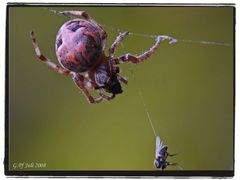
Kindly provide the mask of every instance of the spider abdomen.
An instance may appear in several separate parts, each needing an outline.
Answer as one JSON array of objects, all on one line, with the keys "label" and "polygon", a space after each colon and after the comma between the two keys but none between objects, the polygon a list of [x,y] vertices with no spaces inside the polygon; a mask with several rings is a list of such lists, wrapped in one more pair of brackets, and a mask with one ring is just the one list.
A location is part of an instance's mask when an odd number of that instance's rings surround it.
[{"label": "spider abdomen", "polygon": [[96,65],[100,59],[103,49],[102,41],[100,33],[100,29],[90,22],[82,19],[73,19],[63,24],[58,33],[56,39],[55,45],[57,57],[61,65],[65,68],[71,71],[76,72],[83,72],[87,71],[92,67]]}]

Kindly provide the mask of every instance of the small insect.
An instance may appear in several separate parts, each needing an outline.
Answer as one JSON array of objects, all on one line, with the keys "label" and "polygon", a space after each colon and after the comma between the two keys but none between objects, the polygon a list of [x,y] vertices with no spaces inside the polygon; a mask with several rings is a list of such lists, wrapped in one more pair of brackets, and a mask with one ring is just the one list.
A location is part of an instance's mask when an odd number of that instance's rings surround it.
[{"label": "small insect", "polygon": [[[138,63],[144,61],[152,55],[159,45],[162,40],[169,39],[172,43],[176,40],[167,36],[157,36],[155,44],[147,51],[142,54],[136,56],[128,53],[119,57],[115,57],[115,51],[121,42],[130,32],[121,32],[108,50],[108,56],[104,53],[107,37],[107,32],[91,17],[84,11],[61,11],[57,13],[67,16],[80,16],[84,19],[74,18],[64,23],[59,30],[56,37],[55,47],[57,58],[61,66],[55,64],[42,54],[38,45],[33,30],[31,33],[32,42],[37,56],[40,61],[46,64],[56,72],[65,76],[71,75],[73,80],[79,89],[80,88],[90,103],[99,103],[104,99],[109,100],[113,99],[118,94],[123,92],[121,85],[121,82],[127,85],[128,79],[120,75],[120,69],[117,65],[127,62]],[[96,99],[90,94],[89,89],[97,90],[100,96]]]},{"label": "small insect", "polygon": [[161,141],[159,136],[157,136],[156,139],[156,153],[155,157],[154,164],[156,168],[159,168],[163,170],[168,166],[171,165],[179,165],[176,163],[171,163],[167,161],[167,157],[170,156],[174,156],[177,154],[170,154],[167,152],[168,148],[165,144],[164,146],[162,141]]}]

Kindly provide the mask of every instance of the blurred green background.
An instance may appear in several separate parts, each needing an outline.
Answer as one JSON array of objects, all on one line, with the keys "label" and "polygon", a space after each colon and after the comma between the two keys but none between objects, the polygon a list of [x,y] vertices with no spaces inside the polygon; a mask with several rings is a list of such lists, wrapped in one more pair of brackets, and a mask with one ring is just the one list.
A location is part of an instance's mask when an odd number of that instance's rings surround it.
[{"label": "blurred green background", "polygon": [[[155,152],[155,139],[138,93],[139,88],[142,92],[143,96],[157,133],[169,148],[169,153],[179,153],[174,157],[169,157],[169,162],[178,162],[184,170],[233,170],[233,164],[233,70],[234,57],[233,50],[234,46],[221,46],[185,43],[181,42],[170,45],[166,42],[162,43],[154,55],[146,62],[131,66],[127,64],[120,65],[123,75],[129,78],[129,84],[123,87],[124,93],[118,96],[112,101],[108,101],[95,105],[88,104],[86,98],[74,84],[70,77],[63,77],[52,70],[37,59],[29,36],[29,31],[34,30],[40,47],[43,53],[57,64],[54,45],[56,33],[60,27],[68,18],[51,13],[47,10],[40,7],[9,7],[9,52],[10,86],[10,138],[9,167],[13,171],[13,164],[23,162],[46,163],[47,167],[33,170],[156,170],[153,164]],[[166,34],[180,39],[201,40],[234,43],[233,34],[233,11],[233,7],[102,7],[51,7],[56,10],[85,10],[100,23],[133,32],[151,34]],[[125,51],[134,54],[139,54],[150,48],[155,43],[153,39],[143,37],[129,36],[123,42],[124,48],[119,47],[116,54],[121,56]],[[106,28],[109,36],[107,47],[109,47],[118,33]],[[136,80],[132,77],[130,69],[132,67]],[[177,170],[177,167],[168,167],[167,170]]]}]

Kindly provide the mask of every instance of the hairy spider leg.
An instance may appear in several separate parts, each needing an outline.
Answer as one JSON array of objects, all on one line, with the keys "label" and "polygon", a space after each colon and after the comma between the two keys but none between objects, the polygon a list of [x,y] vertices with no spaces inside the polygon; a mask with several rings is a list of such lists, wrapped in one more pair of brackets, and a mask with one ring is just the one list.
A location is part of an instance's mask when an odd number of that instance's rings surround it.
[{"label": "hairy spider leg", "polygon": [[126,32],[121,32],[117,37],[109,49],[109,55],[112,59],[114,57],[115,51],[117,47],[121,42],[129,33],[130,32],[124,31]]},{"label": "hairy spider leg", "polygon": [[[120,32],[120,34],[118,35],[113,43],[109,49],[109,57],[111,58],[110,60],[112,65],[114,66],[115,64],[115,59],[113,59],[114,55],[115,55],[115,51],[118,46],[121,42],[129,33],[130,32],[126,31],[124,32]],[[123,77],[119,74],[117,74],[117,78],[122,82],[125,84],[129,83],[128,82],[127,78],[125,77]]]},{"label": "hairy spider leg", "polygon": [[49,59],[42,54],[38,45],[36,41],[35,35],[33,31],[30,34],[32,41],[35,51],[35,52],[37,56],[40,61],[46,64],[50,67],[56,72],[62,75],[65,75],[66,76],[70,74],[70,71],[59,66],[54,63]]},{"label": "hairy spider leg", "polygon": [[147,59],[155,52],[157,48],[160,44],[162,40],[167,39],[165,36],[157,36],[155,44],[147,51],[142,54],[137,56],[130,54],[129,53],[122,56],[117,59],[115,59],[115,63],[117,64],[121,64],[126,62],[139,63]]},{"label": "hairy spider leg", "polygon": [[53,12],[67,16],[81,16],[87,20],[91,22],[101,29],[102,33],[103,49],[104,49],[106,44],[107,34],[106,32],[100,24],[98,23],[90,16],[89,15],[87,12],[83,11],[53,11]]},{"label": "hairy spider leg", "polygon": [[93,97],[87,89],[86,86],[88,82],[88,87],[92,87],[95,86],[85,79],[84,76],[75,73],[73,76],[73,80],[75,83],[82,91],[86,96],[89,102],[89,103],[93,104],[94,103],[98,103],[102,101],[103,99],[103,97],[95,98]]},{"label": "hairy spider leg", "polygon": [[100,96],[107,100],[111,100],[115,98],[115,94],[113,94],[110,96],[105,94],[105,93],[103,89],[100,89],[99,92]]},{"label": "hairy spider leg", "polygon": [[129,83],[128,82],[128,79],[125,77],[123,77],[119,74],[117,74],[117,76],[118,80],[119,80],[125,84]]}]

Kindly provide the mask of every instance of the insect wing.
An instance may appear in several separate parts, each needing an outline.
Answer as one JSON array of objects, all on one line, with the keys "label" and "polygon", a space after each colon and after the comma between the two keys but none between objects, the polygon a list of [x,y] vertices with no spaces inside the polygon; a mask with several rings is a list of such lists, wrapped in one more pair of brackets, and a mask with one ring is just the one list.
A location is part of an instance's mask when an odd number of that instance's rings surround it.
[{"label": "insect wing", "polygon": [[159,155],[161,150],[162,144],[159,136],[156,136],[156,155],[155,155],[157,159]]}]

